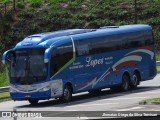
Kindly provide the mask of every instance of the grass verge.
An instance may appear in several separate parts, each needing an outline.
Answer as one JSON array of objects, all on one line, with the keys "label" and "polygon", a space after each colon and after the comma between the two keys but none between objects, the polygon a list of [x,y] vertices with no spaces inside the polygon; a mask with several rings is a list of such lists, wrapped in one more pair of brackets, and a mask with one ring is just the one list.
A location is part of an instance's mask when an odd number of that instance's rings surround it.
[{"label": "grass verge", "polygon": [[0,93],[0,102],[4,100],[10,100],[10,93],[8,92],[2,92],[4,93]]},{"label": "grass verge", "polygon": [[157,68],[157,72],[159,75],[160,71],[160,66],[158,66]]},{"label": "grass verge", "polygon": [[146,102],[160,102],[160,98],[151,98],[153,99],[148,99],[144,101]]}]

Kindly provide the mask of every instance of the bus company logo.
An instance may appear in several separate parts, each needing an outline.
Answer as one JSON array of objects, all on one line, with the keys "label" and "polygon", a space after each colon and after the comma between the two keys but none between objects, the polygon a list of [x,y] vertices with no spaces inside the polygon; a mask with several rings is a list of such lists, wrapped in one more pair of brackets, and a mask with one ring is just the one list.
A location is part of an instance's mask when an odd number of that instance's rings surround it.
[{"label": "bus company logo", "polygon": [[26,117],[31,118],[32,117],[33,118],[37,117],[35,118],[39,118],[42,117],[42,113],[38,112],[28,112],[30,113],[26,112],[10,112],[6,111],[8,112],[2,112],[2,118],[11,118],[9,117],[15,118],[16,117],[21,118],[25,117],[26,119]]},{"label": "bus company logo", "polygon": [[104,62],[104,58],[96,59],[92,59],[92,57],[90,56],[88,57],[86,57],[86,61],[87,63],[86,67],[91,67],[89,66],[95,67],[97,65],[103,64]]}]

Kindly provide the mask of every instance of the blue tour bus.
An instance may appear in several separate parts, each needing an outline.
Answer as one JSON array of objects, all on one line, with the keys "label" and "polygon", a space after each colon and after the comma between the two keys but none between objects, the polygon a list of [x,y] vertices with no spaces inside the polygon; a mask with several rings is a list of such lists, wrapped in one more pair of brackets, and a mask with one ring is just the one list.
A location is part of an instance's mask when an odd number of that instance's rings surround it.
[{"label": "blue tour bus", "polygon": [[130,89],[136,88],[140,83],[142,81],[153,79],[157,73],[156,67],[155,52],[155,45],[153,37],[152,28],[148,25],[139,24],[137,25],[111,26],[107,26],[97,29],[73,29],[51,32],[39,34],[32,35],[26,38],[20,42],[12,49],[8,50],[3,54],[2,58],[2,62],[8,64],[10,81],[10,95],[13,100],[28,100],[32,104],[36,104],[40,100],[55,98],[59,98],[66,102],[71,100],[73,92],[74,93],[87,91],[91,93],[96,93],[101,91],[101,89],[108,88],[121,90],[126,91]]}]

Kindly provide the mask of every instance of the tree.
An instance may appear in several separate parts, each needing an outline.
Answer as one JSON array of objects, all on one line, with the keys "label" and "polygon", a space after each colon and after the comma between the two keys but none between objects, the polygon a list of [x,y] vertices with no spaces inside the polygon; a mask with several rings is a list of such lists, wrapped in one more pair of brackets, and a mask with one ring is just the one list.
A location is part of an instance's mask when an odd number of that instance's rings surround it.
[{"label": "tree", "polygon": [[13,9],[16,10],[16,5],[15,0],[13,0]]},{"label": "tree", "polygon": [[134,3],[134,8],[135,10],[134,13],[135,11],[134,16],[134,23],[137,24],[137,0],[135,0]]},{"label": "tree", "polygon": [[1,41],[1,37],[3,33],[3,18],[1,10],[0,13],[0,39]]}]

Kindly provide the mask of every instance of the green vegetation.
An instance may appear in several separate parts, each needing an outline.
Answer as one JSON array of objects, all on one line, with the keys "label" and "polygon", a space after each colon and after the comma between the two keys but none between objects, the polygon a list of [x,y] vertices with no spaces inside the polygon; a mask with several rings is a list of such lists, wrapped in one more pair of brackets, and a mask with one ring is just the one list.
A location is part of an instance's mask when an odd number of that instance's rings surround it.
[{"label": "green vegetation", "polygon": [[[13,4],[13,0],[0,0],[0,44],[0,56],[6,50],[12,48],[18,42],[27,36],[37,33],[66,29],[79,28],[98,28],[102,26],[115,25],[134,24],[135,22],[134,17],[135,19],[134,6],[134,0],[75,0],[16,0],[16,9],[14,10]],[[158,0],[137,0],[137,13],[138,23],[150,24],[153,28],[155,39],[160,47],[160,9],[159,11],[160,1]],[[5,71],[0,62],[0,86],[7,84],[5,78]],[[157,55],[157,60],[160,60],[160,55]],[[159,47],[156,52],[159,54]]]},{"label": "green vegetation", "polygon": [[9,85],[9,80],[6,79],[9,79],[5,77],[7,77],[6,73],[5,66],[1,66],[0,73],[0,87],[5,87],[3,86]]},{"label": "green vegetation", "polygon": [[153,99],[148,99],[143,102],[160,102],[160,98],[151,98]]},{"label": "green vegetation", "polygon": [[4,93],[0,93],[0,102],[4,100],[10,100],[10,93],[8,92],[2,92]]},{"label": "green vegetation", "polygon": [[160,73],[160,66],[157,67],[157,72]]},{"label": "green vegetation", "polygon": [[[59,30],[63,29],[80,28],[98,28],[102,26],[115,25],[134,24],[134,0],[126,0],[128,1],[120,0],[106,0],[108,1],[100,0],[24,0],[20,0],[16,1],[16,10],[15,12],[12,6],[13,5],[12,0],[0,0],[0,3],[7,3],[7,11],[4,15],[4,5],[0,4],[0,9],[3,9],[0,12],[0,18],[3,18],[0,21],[0,41],[2,44],[0,49],[0,53],[1,53],[15,45],[19,41],[23,39],[23,38],[32,34],[51,31]],[[160,1],[156,0],[137,0],[137,9],[138,23],[143,23],[152,25],[157,42],[159,43],[160,35],[159,29],[160,17],[159,15],[160,13],[159,9]]]},{"label": "green vegetation", "polygon": [[156,54],[156,60],[159,61],[160,61],[160,53]]},{"label": "green vegetation", "polygon": [[33,8],[37,8],[40,7],[41,3],[42,5],[42,0],[32,0],[29,2]]}]

